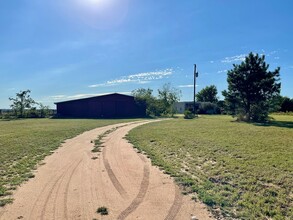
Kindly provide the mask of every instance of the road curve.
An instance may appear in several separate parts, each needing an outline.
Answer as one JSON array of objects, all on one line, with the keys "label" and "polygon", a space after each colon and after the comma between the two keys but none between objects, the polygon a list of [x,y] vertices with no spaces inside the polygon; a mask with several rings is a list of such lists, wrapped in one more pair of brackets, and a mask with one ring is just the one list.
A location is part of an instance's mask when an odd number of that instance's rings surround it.
[{"label": "road curve", "polygon": [[[117,219],[122,220],[127,219],[156,220],[191,219],[191,216],[195,216],[199,219],[211,219],[210,215],[204,205],[193,201],[188,196],[182,196],[179,189],[168,175],[163,174],[159,169],[151,165],[151,161],[143,155],[137,153],[124,137],[131,129],[151,121],[141,121],[107,126],[89,131],[67,141],[56,151],[45,159],[44,164],[37,169],[35,177],[21,186],[14,194],[14,202],[0,209],[0,220],[20,219],[35,220],[44,219],[83,219],[98,219],[109,220]],[[101,153],[92,153],[93,145],[92,141],[102,134],[110,130],[112,131],[103,138],[104,146]],[[109,215],[101,217],[96,211],[101,206],[108,207]]]}]

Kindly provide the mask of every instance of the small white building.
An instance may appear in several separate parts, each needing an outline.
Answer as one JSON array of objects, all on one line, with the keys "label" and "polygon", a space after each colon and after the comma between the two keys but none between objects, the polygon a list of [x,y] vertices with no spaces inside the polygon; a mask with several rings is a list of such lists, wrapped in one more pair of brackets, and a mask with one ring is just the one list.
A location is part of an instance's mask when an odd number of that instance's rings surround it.
[{"label": "small white building", "polygon": [[[177,102],[173,104],[175,105],[173,106],[176,112],[176,113],[181,114],[183,114],[185,110],[188,110],[193,111],[193,102],[191,101],[185,101],[181,102]],[[197,102],[195,104],[196,109],[198,109],[198,108],[200,104],[201,103]]]}]

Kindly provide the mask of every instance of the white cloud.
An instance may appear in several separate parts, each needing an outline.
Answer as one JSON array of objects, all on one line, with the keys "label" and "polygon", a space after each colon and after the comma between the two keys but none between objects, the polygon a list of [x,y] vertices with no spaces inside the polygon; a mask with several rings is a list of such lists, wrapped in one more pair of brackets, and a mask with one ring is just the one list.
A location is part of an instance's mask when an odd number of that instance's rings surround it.
[{"label": "white cloud", "polygon": [[169,68],[167,69],[158,71],[141,73],[124,76],[120,78],[108,81],[104,83],[89,85],[90,88],[101,87],[106,87],[119,85],[129,83],[145,84],[155,80],[164,79],[162,78],[167,78],[174,73],[173,70],[174,69]]},{"label": "white cloud", "polygon": [[216,72],[220,74],[221,73],[225,73],[229,70],[225,69],[226,70],[220,70]]},{"label": "white cloud", "polygon": [[[241,55],[237,55],[229,57],[226,57],[220,61],[223,63],[230,63],[235,62],[244,61],[246,56],[248,55],[246,54],[239,54]],[[271,51],[266,51],[263,49],[259,50],[261,51],[254,51],[253,54],[257,54],[258,53],[260,55],[264,55],[268,57],[273,56],[274,56],[274,59],[280,59],[280,57],[275,55],[279,54],[277,50]]]},{"label": "white cloud", "polygon": [[[195,86],[193,84],[189,84],[187,85],[180,85],[177,87],[182,88],[192,88]],[[196,87],[198,86],[197,84]]]},{"label": "white cloud", "polygon": [[270,51],[272,52],[268,52],[266,56],[268,56],[268,57],[277,53],[277,51]]},{"label": "white cloud", "polygon": [[[81,93],[83,94],[67,95],[58,95],[50,96],[45,100],[48,101],[58,101],[56,102],[61,101],[70,100],[86,98],[91,97],[105,95],[110,94],[112,93]],[[132,93],[130,92],[119,92],[119,94],[131,95],[130,94]]]},{"label": "white cloud", "polygon": [[213,61],[208,61],[212,64],[215,62]]},{"label": "white cloud", "polygon": [[102,93],[100,94],[78,94],[67,96],[66,99],[75,99],[86,98],[95,96],[104,95],[107,93]]},{"label": "white cloud", "polygon": [[90,97],[94,96],[103,95],[106,93],[103,93],[99,94],[83,94],[67,95],[56,95],[47,97],[49,98],[49,100],[57,101],[64,100],[68,100],[77,99]]},{"label": "white cloud", "polygon": [[226,57],[222,60],[220,61],[223,63],[230,63],[234,62],[243,61],[245,60],[246,54],[242,54],[238,55],[230,57]]},{"label": "white cloud", "polygon": [[64,95],[55,95],[53,96],[49,96],[49,99],[55,100],[59,100],[62,99],[67,97]]}]

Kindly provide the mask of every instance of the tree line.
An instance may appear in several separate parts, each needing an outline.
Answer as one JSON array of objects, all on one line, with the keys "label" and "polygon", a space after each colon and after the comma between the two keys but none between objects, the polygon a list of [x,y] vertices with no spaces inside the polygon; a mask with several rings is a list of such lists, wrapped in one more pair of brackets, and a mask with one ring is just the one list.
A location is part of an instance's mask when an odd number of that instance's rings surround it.
[{"label": "tree line", "polygon": [[227,77],[228,89],[223,91],[224,100],[218,100],[217,95],[217,89],[215,85],[208,86],[201,90],[196,96],[198,101],[212,103],[224,113],[237,117],[238,120],[244,121],[263,122],[269,120],[269,113],[274,112],[293,112],[293,100],[288,97],[284,97],[280,95],[281,88],[280,77],[280,67],[278,67],[272,71],[269,70],[269,66],[265,61],[265,56],[251,53],[250,53],[245,58],[245,60],[238,65],[233,63],[233,68],[227,72]]},{"label": "tree line", "polygon": [[[196,112],[200,114],[205,113],[216,113],[229,114],[238,119],[244,121],[263,122],[268,120],[269,113],[278,111],[285,112],[289,112],[293,111],[293,99],[286,97],[280,95],[281,86],[280,79],[280,67],[270,72],[269,66],[265,61],[265,56],[251,53],[246,56],[244,61],[239,64],[233,64],[233,68],[227,72],[227,78],[228,88],[222,92],[224,100],[219,100],[217,96],[218,92],[215,85],[207,86],[196,94],[196,100],[201,103]],[[157,97],[153,95],[153,90],[149,88],[148,89],[140,88],[131,92],[138,104],[145,107],[147,116],[173,116],[176,112],[174,108],[174,103],[178,102],[182,93],[168,83],[159,88]],[[32,118],[43,117],[47,117],[53,113],[48,107],[34,101],[30,96],[30,89],[16,93],[16,97],[9,98],[12,103],[11,105],[13,117],[22,118],[28,117]],[[193,118],[193,109],[187,109],[185,115],[189,118]]]},{"label": "tree line", "polygon": [[146,108],[146,115],[150,117],[167,116],[173,116],[176,112],[173,105],[180,100],[181,92],[177,89],[173,87],[172,87],[170,83],[169,83],[162,85],[162,88],[158,89],[158,95],[157,97],[153,95],[153,90],[149,88],[148,89],[140,88],[133,91],[132,90],[132,95],[134,96],[137,103],[142,106]]},{"label": "tree line", "polygon": [[36,102],[34,99],[32,99],[30,95],[31,91],[30,90],[27,90],[23,91],[17,92],[15,97],[10,97],[9,100],[13,103],[9,106],[11,107],[11,111],[5,114],[2,113],[2,117],[7,118],[36,118],[43,118],[51,116],[53,113],[49,106],[46,106],[41,103]]},{"label": "tree line", "polygon": [[[215,85],[211,85],[204,88],[196,94],[196,99],[200,104],[197,110],[197,114],[208,113],[216,113],[229,114],[241,121],[254,122],[264,122],[269,120],[269,113],[281,111],[282,112],[288,112],[293,111],[293,99],[287,98],[280,95],[281,88],[280,77],[280,67],[279,67],[272,71],[269,70],[269,66],[265,61],[265,56],[263,55],[255,54],[251,52],[246,56],[244,61],[239,64],[233,64],[233,68],[227,72],[227,78],[228,88],[222,92],[224,100],[219,100],[217,96],[218,92]],[[178,92],[173,89],[173,91],[169,85],[158,91],[160,97],[156,98],[152,95],[153,90],[149,89],[138,89],[132,92],[138,102],[146,106],[148,115],[152,115],[157,116],[169,114],[173,115],[175,113],[172,104],[179,100]],[[192,106],[191,109],[187,109],[185,113],[185,118],[194,118],[193,109],[196,106]]]}]

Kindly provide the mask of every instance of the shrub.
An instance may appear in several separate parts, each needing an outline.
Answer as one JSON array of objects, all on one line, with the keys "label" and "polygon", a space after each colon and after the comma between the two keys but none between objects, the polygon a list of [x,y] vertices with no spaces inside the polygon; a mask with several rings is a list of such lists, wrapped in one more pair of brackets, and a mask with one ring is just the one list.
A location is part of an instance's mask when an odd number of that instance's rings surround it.
[{"label": "shrub", "polygon": [[189,110],[185,110],[184,113],[184,119],[191,119],[195,118],[195,115]]},{"label": "shrub", "polygon": [[208,102],[201,102],[199,106],[198,113],[201,114],[219,114],[220,112],[220,110],[216,104]]},{"label": "shrub", "polygon": [[104,207],[100,207],[97,209],[97,213],[101,214],[102,215],[108,215],[108,209],[107,208],[103,206]]}]

